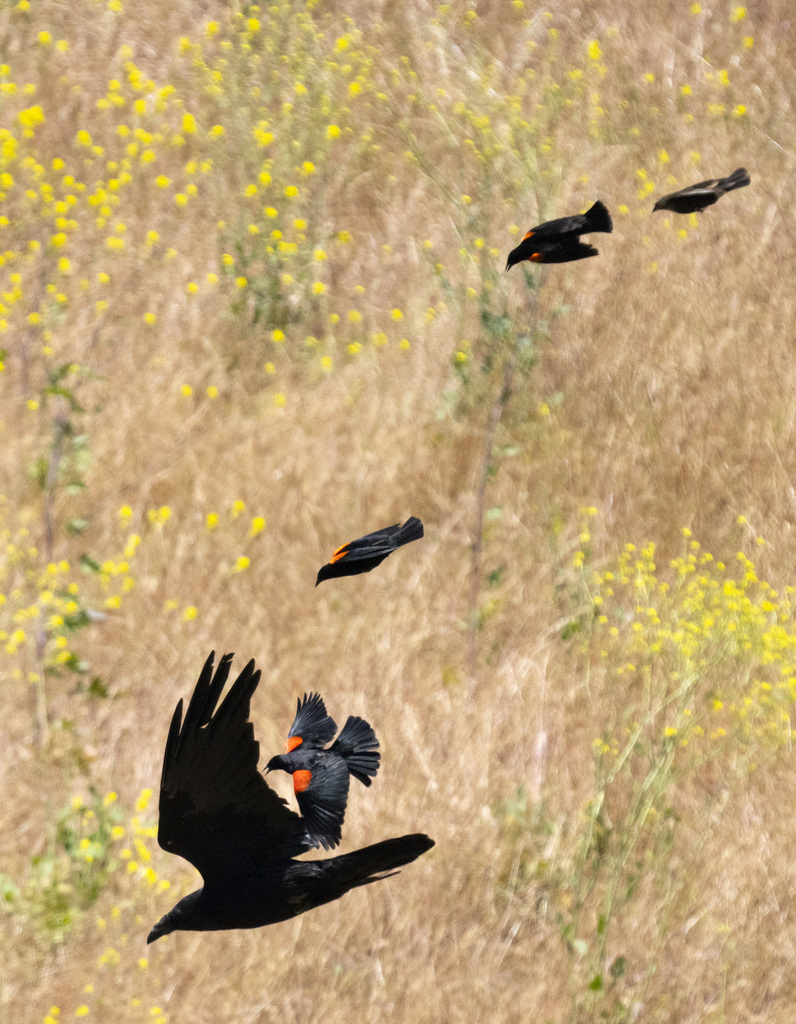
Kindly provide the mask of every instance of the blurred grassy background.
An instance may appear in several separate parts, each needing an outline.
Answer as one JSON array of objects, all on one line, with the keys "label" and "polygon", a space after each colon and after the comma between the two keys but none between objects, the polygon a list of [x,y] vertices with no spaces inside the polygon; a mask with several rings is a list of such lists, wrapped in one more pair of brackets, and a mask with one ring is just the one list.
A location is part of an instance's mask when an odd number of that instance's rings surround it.
[{"label": "blurred grassy background", "polygon": [[[794,324],[794,23],[790,4],[582,3],[279,2],[275,4],[25,0],[0,6],[0,675],[3,688],[0,1019],[432,1021],[791,1021],[794,996],[791,707],[796,691],[790,534],[796,511]],[[156,847],[156,793],[168,721],[211,649],[256,658],[264,674],[252,711],[264,758],[281,749],[299,694],[316,687],[340,725],[349,713],[367,716],[382,742],[383,766],[372,791],[352,790],[343,849],[411,831],[428,831],[438,847],[394,878],[291,922],[251,933],[177,934],[147,949],[146,931],[197,879],[194,870]],[[583,210],[600,197],[614,214],[614,234],[595,236],[599,259],[504,275],[505,256],[531,224]],[[313,587],[316,571],[340,543],[416,514],[427,534],[368,575]],[[656,195],[746,166],[753,183],[700,216],[649,215]]]}]

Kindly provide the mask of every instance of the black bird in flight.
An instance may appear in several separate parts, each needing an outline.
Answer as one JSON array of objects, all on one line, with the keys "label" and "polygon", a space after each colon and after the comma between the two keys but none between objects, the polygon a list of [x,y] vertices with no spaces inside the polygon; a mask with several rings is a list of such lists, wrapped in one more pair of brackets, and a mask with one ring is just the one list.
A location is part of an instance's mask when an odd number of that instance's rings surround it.
[{"label": "black bird in flight", "polygon": [[313,844],[331,849],[340,843],[349,787],[349,774],[368,787],[379,768],[378,740],[371,726],[362,718],[349,716],[339,736],[331,747],[323,749],[336,733],[336,724],[327,714],[324,702],[319,694],[305,694],[303,700],[297,701],[297,712],[285,745],[287,754],[274,756],[265,767],[267,772],[278,769],[292,774],[295,793],[308,834]]},{"label": "black bird in flight", "polygon": [[532,228],[527,232],[518,246],[509,253],[506,268],[507,272],[515,264],[525,261],[537,263],[562,263],[599,255],[599,251],[589,244],[580,242],[580,235],[595,232],[611,233],[613,229],[612,219],[605,205],[598,199],[586,213],[549,221]]},{"label": "black bird in flight", "polygon": [[424,537],[423,523],[413,515],[402,526],[398,524],[379,530],[341,546],[336,550],[327,564],[321,567],[318,573],[315,586],[327,579],[360,574],[371,571],[399,546]]},{"label": "black bird in flight", "polygon": [[205,886],[180,900],[148,933],[148,944],[176,930],[203,931],[258,927],[285,920],[340,897],[353,888],[380,880],[435,846],[426,834],[405,835],[326,860],[300,861],[293,859],[313,845],[302,818],[271,790],[258,769],[259,749],[249,717],[251,699],[261,677],[251,660],[215,710],[229,675],[233,654],[223,656],[214,674],[214,656],[211,652],[203,668],[183,721],[183,701],[178,703],[172,719],[165,750],[160,790],[158,842],[163,849],[185,858],[201,872]]},{"label": "black bird in flight", "polygon": [[738,168],[727,178],[706,180],[665,196],[656,201],[653,211],[668,210],[681,214],[687,214],[704,211],[707,207],[714,204],[727,192],[750,185],[751,180],[746,168]]}]

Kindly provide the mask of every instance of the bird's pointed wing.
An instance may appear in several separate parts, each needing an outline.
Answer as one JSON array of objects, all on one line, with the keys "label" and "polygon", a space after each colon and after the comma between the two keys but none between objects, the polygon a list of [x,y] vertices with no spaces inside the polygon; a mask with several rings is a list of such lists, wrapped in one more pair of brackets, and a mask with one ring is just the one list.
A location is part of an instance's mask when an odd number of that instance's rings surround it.
[{"label": "bird's pointed wing", "polygon": [[330,754],[317,760],[311,771],[298,771],[293,774],[294,788],[306,830],[315,845],[321,844],[327,850],[340,844],[349,788],[349,771],[342,757]]},{"label": "bird's pointed wing", "polygon": [[304,694],[303,699],[297,701],[297,712],[289,732],[286,747],[287,753],[303,744],[315,747],[323,747],[333,739],[337,729],[336,724],[326,711],[325,704],[320,695],[316,693]]},{"label": "bird's pointed wing", "polygon": [[341,546],[331,556],[329,564],[333,564],[343,558],[350,560],[372,557],[381,553],[388,554],[395,548],[393,538],[400,528],[400,523],[371,533]]},{"label": "bird's pointed wing", "polygon": [[251,660],[233,684],[219,708],[215,709],[229,674],[233,655],[225,655],[213,674],[214,652],[205,663],[182,721],[183,701],[179,702],[173,716],[166,744],[161,780],[158,840],[162,848],[185,858],[199,870],[206,883],[219,876],[255,869],[263,861],[289,858],[309,848],[301,818],[289,809],[284,801],[272,791],[258,769],[259,749],[249,717],[251,699],[261,677]]},{"label": "bird's pointed wing", "polygon": [[711,191],[721,184],[722,179],[710,179],[691,185],[681,191],[684,193],[690,193],[704,190],[707,191]]}]

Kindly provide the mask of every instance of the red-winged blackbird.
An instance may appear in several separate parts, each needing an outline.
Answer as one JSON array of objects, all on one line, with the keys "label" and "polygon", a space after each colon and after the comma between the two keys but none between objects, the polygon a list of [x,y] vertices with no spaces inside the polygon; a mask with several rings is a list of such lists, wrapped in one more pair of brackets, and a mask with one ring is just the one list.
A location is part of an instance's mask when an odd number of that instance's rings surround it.
[{"label": "red-winged blackbird", "polygon": [[513,265],[526,260],[538,263],[562,263],[599,255],[595,247],[579,241],[579,235],[595,232],[611,233],[613,228],[611,216],[604,204],[598,200],[586,213],[545,222],[529,230],[519,245],[509,253],[506,268],[507,272]]},{"label": "red-winged blackbird", "polygon": [[250,660],[216,711],[216,706],[229,674],[232,654],[223,656],[214,675],[212,652],[203,667],[183,721],[181,699],[175,709],[166,743],[160,789],[158,841],[164,850],[184,857],[201,872],[205,886],[184,898],[154,926],[147,938],[148,944],[176,930],[203,931],[258,927],[285,920],[340,897],[352,888],[372,883],[419,857],[435,844],[426,835],[416,834],[390,839],[332,859],[303,862],[292,859],[312,846],[303,821],[270,789],[258,768],[259,748],[249,716],[251,699],[261,677]]},{"label": "red-winged blackbird", "polygon": [[707,207],[714,204],[726,193],[732,190],[749,185],[751,180],[745,168],[738,168],[728,177],[721,179],[712,179],[695,184],[677,192],[664,196],[655,203],[653,211],[662,210],[668,210],[681,214],[687,214],[704,211]]},{"label": "red-winged blackbird", "polygon": [[339,547],[334,553],[329,563],[321,567],[318,573],[315,586],[327,579],[360,574],[370,571],[377,566],[390,554],[400,546],[423,537],[424,531],[422,522],[412,515],[402,526],[398,524],[379,530]]},{"label": "red-winged blackbird", "polygon": [[286,754],[273,757],[266,766],[266,772],[279,769],[291,774],[300,810],[311,842],[328,850],[340,844],[349,788],[349,773],[366,786],[371,786],[371,778],[377,774],[380,760],[379,743],[371,726],[361,718],[350,716],[332,747],[323,749],[336,733],[336,724],[327,714],[323,699],[317,694],[305,694],[303,700],[297,702],[297,712],[286,743]]}]

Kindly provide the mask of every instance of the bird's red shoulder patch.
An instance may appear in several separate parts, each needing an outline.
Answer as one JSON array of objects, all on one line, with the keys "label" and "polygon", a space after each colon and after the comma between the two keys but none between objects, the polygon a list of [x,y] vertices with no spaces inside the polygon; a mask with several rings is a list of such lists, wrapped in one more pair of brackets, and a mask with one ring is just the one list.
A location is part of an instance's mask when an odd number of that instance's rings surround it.
[{"label": "bird's red shoulder patch", "polygon": [[301,793],[307,790],[312,780],[312,772],[308,770],[299,770],[294,772],[293,771],[294,793]]},{"label": "bird's red shoulder patch", "polygon": [[347,543],[340,547],[335,551],[330,559],[330,564],[333,564],[338,561],[345,556],[348,552],[349,544]]},{"label": "bird's red shoulder patch", "polygon": [[303,738],[300,736],[293,736],[288,738],[285,744],[286,753],[290,753],[294,749],[303,743]]}]

